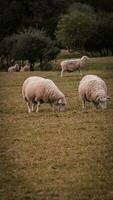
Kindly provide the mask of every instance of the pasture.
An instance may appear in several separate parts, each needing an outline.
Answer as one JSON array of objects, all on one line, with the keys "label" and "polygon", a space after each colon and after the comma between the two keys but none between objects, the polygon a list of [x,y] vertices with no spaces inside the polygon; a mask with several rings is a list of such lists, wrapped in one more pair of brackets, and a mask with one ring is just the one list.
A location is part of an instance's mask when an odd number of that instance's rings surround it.
[{"label": "pasture", "polygon": [[[83,74],[94,74],[98,75],[104,79],[108,87],[108,93],[112,98],[108,103],[108,108],[103,113],[100,109],[96,111],[93,110],[91,105],[87,103],[87,111],[83,112],[81,102],[78,93],[78,85],[81,78],[78,72],[69,73],[65,73],[63,78],[60,77],[60,71],[49,71],[43,72],[39,71],[33,72],[15,72],[11,73],[5,72],[0,72],[0,199],[3,200],[81,200],[113,200],[113,56],[108,58],[97,58],[91,59],[91,61],[83,72]],[[27,114],[27,107],[22,98],[21,91],[23,81],[28,77],[33,75],[36,75],[52,79],[55,83],[66,96],[67,103],[65,112],[53,112],[48,104],[41,105],[40,112]]]}]

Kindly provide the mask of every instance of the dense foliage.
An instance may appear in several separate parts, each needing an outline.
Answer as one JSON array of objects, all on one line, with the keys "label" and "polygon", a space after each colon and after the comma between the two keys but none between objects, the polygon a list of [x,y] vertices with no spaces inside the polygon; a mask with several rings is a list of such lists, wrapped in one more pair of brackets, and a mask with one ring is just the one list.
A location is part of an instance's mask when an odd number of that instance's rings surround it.
[{"label": "dense foliage", "polygon": [[96,51],[100,53],[102,55],[108,55],[109,53],[113,54],[113,13],[105,13],[101,12],[97,13],[91,8],[93,7],[87,6],[88,5],[77,3],[79,4],[74,4],[69,10],[67,14],[63,15],[59,22],[57,26],[56,36],[59,44],[60,44],[60,46],[69,50],[75,50],[79,49],[89,51],[91,52]]},{"label": "dense foliage", "polygon": [[[37,0],[32,1],[28,0],[19,1],[21,0],[1,0],[0,11],[0,57],[6,60],[11,59],[27,59],[33,62],[38,59],[41,64],[42,60],[49,60],[54,58],[58,54],[58,49],[55,44],[57,44],[61,48],[65,48],[71,51],[76,50],[83,50],[93,52],[98,52],[103,55],[113,54],[113,0],[76,0]],[[31,30],[37,30],[41,32],[42,29],[46,33],[46,37],[41,36],[39,41],[35,38],[27,35],[27,33],[22,34],[22,30],[26,29],[29,30],[29,26]],[[42,50],[43,48],[43,56],[42,54]],[[18,37],[18,43],[17,40],[17,35]]]},{"label": "dense foliage", "polygon": [[24,31],[19,33],[5,38],[1,43],[1,45],[2,45],[0,49],[2,50],[1,53],[11,59],[20,60],[29,60],[30,63],[34,64],[34,62],[39,61],[42,68],[43,64],[43,63],[47,62],[50,60],[51,60],[56,57],[56,56],[59,52],[59,51],[58,47],[56,47],[54,42],[48,37],[46,35],[44,31],[41,31],[37,29],[25,29]]},{"label": "dense foliage", "polygon": [[43,27],[49,34],[50,36],[54,36],[54,33],[58,22],[60,17],[65,13],[66,13],[69,8],[70,7],[71,7],[73,3],[78,2],[79,2],[91,5],[97,11],[104,11],[113,12],[113,0],[85,0],[57,0],[32,0],[34,1],[26,0],[21,1],[19,0],[2,0],[0,6],[0,39],[1,39],[6,36],[10,35],[19,31],[24,27],[28,28],[29,26],[41,28]]},{"label": "dense foliage", "polygon": [[113,33],[112,35],[113,31],[113,13],[107,14],[103,13],[99,13],[97,16],[96,22],[96,26],[95,28],[93,36],[92,34],[91,36],[87,42],[86,47],[87,50],[92,51],[96,51],[100,52],[101,55],[108,55],[110,51],[113,56]]},{"label": "dense foliage", "polygon": [[69,49],[67,50],[85,49],[85,44],[86,46],[87,41],[91,36],[94,32],[96,23],[96,17],[91,8],[88,6],[87,5],[75,4],[69,11],[69,13],[68,13],[61,18],[57,27],[56,36],[58,41],[63,47]]}]

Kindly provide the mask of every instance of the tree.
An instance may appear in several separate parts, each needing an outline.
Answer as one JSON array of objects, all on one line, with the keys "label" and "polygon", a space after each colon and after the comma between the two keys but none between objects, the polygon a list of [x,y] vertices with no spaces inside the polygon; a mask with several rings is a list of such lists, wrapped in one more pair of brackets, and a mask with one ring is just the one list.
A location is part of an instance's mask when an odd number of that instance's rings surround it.
[{"label": "tree", "polygon": [[17,41],[17,38],[15,36],[15,35],[11,37],[10,36],[3,39],[0,43],[0,56],[4,58],[6,61],[7,65],[9,65],[11,61],[12,57],[12,50],[14,46]]},{"label": "tree", "polygon": [[42,29],[43,27],[52,39],[54,36],[57,24],[61,16],[65,14],[71,5],[76,2],[80,2],[84,5],[85,4],[91,5],[96,11],[98,11],[102,10],[108,12],[108,13],[113,11],[113,0],[62,0],[32,0],[34,1],[28,0],[21,0],[23,1],[17,0],[2,0],[0,3],[0,40],[1,40],[5,37],[21,31],[23,27],[26,28],[30,27]]},{"label": "tree", "polygon": [[102,12],[97,14],[96,25],[94,33],[91,38],[90,37],[86,44],[86,49],[90,51],[96,51],[100,52],[101,55],[105,55],[104,56],[109,54],[109,52],[112,52],[112,56],[113,54],[113,33],[112,35],[113,31],[113,13],[108,14],[106,13],[102,13]]},{"label": "tree", "polygon": [[57,25],[58,20],[60,15],[65,12],[72,1],[72,0],[69,1],[65,0],[37,0],[39,1],[35,0],[31,1],[32,0],[21,0],[23,1],[17,0],[2,0],[0,6],[0,40],[9,35],[11,35],[18,32],[19,31],[21,31],[23,27],[27,28],[30,27],[42,29],[43,27],[49,35],[49,36],[54,37],[54,33]]},{"label": "tree", "polygon": [[[7,51],[9,56],[14,59],[17,60],[29,60],[29,61],[33,66],[34,64],[34,62],[39,61],[40,63],[40,67],[43,68],[43,64],[46,62],[47,63],[48,61],[53,59],[59,53],[59,49],[58,49],[53,41],[48,37],[46,35],[44,31],[36,30],[38,29],[34,29],[28,28],[30,29],[25,29],[24,31],[9,37],[4,40],[7,41],[13,41],[13,45],[11,47],[9,52],[9,47],[7,44],[4,54],[6,50]],[[2,45],[4,41],[3,39],[2,43]]]},{"label": "tree", "polygon": [[91,6],[96,10],[94,11],[104,11],[108,12],[108,13],[113,11],[113,0],[106,0],[108,1],[104,0],[74,0],[74,2],[79,2],[85,4],[87,4]]},{"label": "tree", "polygon": [[[95,14],[89,9],[90,8],[85,5],[83,7],[82,4],[79,4],[78,9],[69,10],[69,13],[63,16],[59,22],[57,27],[56,36],[58,41],[63,47],[68,49],[69,50],[84,49],[87,41],[90,38],[94,31],[95,30],[96,18]],[[88,12],[89,10],[91,11],[89,12]]]}]

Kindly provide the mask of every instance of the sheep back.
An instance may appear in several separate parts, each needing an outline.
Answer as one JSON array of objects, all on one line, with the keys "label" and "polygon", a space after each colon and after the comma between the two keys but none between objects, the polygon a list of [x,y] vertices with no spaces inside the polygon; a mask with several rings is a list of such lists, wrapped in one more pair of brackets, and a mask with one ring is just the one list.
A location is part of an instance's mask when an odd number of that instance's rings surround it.
[{"label": "sheep back", "polygon": [[86,100],[89,101],[95,101],[97,97],[97,96],[102,95],[108,96],[107,95],[107,87],[104,81],[99,77],[95,75],[86,75],[85,78],[84,76],[80,82],[79,87],[78,91],[79,89],[79,94],[81,98]]},{"label": "sheep back", "polygon": [[80,62],[79,62],[76,60],[69,60],[65,61],[62,61],[61,64],[62,69],[65,70],[69,71],[73,71],[79,68],[80,66]]},{"label": "sheep back", "polygon": [[40,101],[40,102],[51,103],[61,98],[65,98],[64,95],[57,87],[53,82],[53,81],[49,79],[45,79],[41,77],[28,77],[30,78],[26,79],[23,85],[22,91],[23,97],[23,98],[31,101],[35,101],[36,99]]}]

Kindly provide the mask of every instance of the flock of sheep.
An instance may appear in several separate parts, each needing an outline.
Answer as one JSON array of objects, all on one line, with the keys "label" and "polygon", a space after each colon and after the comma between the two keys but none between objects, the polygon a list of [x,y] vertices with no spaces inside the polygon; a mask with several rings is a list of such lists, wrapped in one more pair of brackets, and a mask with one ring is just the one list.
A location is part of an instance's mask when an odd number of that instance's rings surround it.
[{"label": "flock of sheep", "polygon": [[[27,78],[24,82],[22,87],[22,91],[23,99],[26,101],[29,113],[34,111],[37,112],[39,111],[40,104],[45,103],[49,103],[53,110],[60,111],[64,111],[66,103],[66,99],[64,94],[57,87],[52,80],[36,76],[34,76]],[[81,80],[79,84],[78,92],[83,104],[83,109],[85,109],[85,103],[87,102],[91,102],[94,106],[96,109],[99,105],[102,109],[102,110],[106,108],[107,104],[107,100],[111,98],[107,95],[107,87],[104,81],[99,77],[95,75],[85,75]],[[89,58],[86,56],[84,56],[80,59],[62,61],[61,64],[61,76],[63,76],[63,72],[66,71],[74,71],[77,69],[81,72],[82,67],[84,66],[86,62]]]},{"label": "flock of sheep", "polygon": [[15,64],[15,65],[8,68],[8,72],[12,72],[25,71],[30,71],[30,65],[21,66],[21,67],[17,64]]}]

